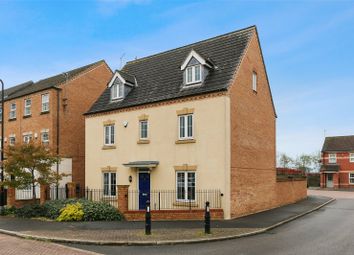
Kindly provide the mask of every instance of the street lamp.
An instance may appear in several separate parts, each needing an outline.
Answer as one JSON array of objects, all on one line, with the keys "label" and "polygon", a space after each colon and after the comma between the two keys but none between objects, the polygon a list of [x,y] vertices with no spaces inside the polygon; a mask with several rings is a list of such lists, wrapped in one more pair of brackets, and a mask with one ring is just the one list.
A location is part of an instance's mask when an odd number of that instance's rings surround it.
[{"label": "street lamp", "polygon": [[[0,154],[1,162],[1,168],[0,179],[3,184],[4,178],[4,169],[3,165],[4,153],[4,84],[2,80],[0,78],[1,88],[1,142],[1,156]],[[0,215],[2,214],[4,210],[5,200],[5,194],[3,185],[1,185],[0,188]]]}]

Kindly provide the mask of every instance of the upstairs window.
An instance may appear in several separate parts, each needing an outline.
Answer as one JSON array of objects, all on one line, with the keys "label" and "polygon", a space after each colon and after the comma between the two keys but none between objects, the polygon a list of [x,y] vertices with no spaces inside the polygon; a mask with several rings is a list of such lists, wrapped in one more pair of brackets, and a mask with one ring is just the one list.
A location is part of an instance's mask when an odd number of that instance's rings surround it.
[{"label": "upstairs window", "polygon": [[193,114],[188,114],[186,115],[182,115],[178,116],[179,118],[179,138],[180,140],[189,139],[193,139]]},{"label": "upstairs window", "polygon": [[120,82],[116,82],[112,85],[111,90],[111,96],[112,100],[119,99],[124,97],[124,84]]},{"label": "upstairs window", "polygon": [[139,122],[140,126],[140,139],[148,139],[148,122],[147,120],[143,120]]},{"label": "upstairs window", "polygon": [[254,72],[252,74],[252,87],[253,91],[257,92],[257,74],[258,73]]},{"label": "upstairs window", "polygon": [[105,126],[104,127],[104,145],[111,146],[109,145],[114,145],[115,141],[115,126],[113,125],[107,125]]},{"label": "upstairs window", "polygon": [[330,155],[329,153],[329,163],[333,164],[337,163],[336,153],[335,155],[335,153],[331,153]]},{"label": "upstairs window", "polygon": [[349,160],[351,163],[354,163],[354,153],[350,153]]},{"label": "upstairs window", "polygon": [[16,119],[16,104],[14,103],[13,102],[10,106],[10,111],[9,118],[12,119]]},{"label": "upstairs window", "polygon": [[191,84],[201,82],[201,76],[202,78],[201,71],[201,65],[197,65],[193,66],[190,66],[186,68],[186,84]]},{"label": "upstairs window", "polygon": [[2,121],[2,117],[3,111],[2,113],[2,108],[0,106],[0,122]]},{"label": "upstairs window", "polygon": [[25,99],[24,112],[24,116],[30,116],[31,114],[31,99]]},{"label": "upstairs window", "polygon": [[43,94],[42,97],[42,107],[41,111],[44,112],[49,112],[49,94]]}]

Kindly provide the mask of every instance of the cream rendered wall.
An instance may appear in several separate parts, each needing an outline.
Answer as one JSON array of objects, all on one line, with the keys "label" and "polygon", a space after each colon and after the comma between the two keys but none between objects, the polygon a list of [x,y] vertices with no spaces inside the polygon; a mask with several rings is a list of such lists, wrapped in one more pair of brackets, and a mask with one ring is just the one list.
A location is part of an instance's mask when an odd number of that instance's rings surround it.
[{"label": "cream rendered wall", "polygon": [[[117,185],[130,185],[129,189],[137,191],[137,170],[122,165],[131,161],[154,160],[161,162],[157,168],[151,170],[151,190],[163,189],[170,190],[176,190],[176,179],[174,167],[185,164],[192,165],[197,165],[196,176],[196,189],[220,189],[223,194],[222,203],[226,219],[229,217],[230,189],[230,101],[228,96],[218,96],[197,100],[157,106],[141,109],[86,117],[86,164],[85,183],[88,188],[102,188],[102,168],[108,166],[117,168]],[[194,133],[195,143],[181,144],[174,143],[178,138],[178,124],[177,111],[185,108],[194,108]],[[115,121],[116,137],[116,149],[103,150],[103,130],[105,121]],[[149,135],[150,144],[137,144],[139,133],[139,116],[144,114],[148,115]],[[133,178],[132,184],[128,181],[130,174]],[[128,121],[126,129],[122,123]]]}]

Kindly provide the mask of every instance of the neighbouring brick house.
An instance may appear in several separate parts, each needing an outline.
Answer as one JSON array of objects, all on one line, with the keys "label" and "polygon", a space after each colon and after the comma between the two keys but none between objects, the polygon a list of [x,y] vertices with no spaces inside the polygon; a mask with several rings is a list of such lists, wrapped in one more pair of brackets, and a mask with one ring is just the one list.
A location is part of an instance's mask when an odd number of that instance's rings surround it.
[{"label": "neighbouring brick house", "polygon": [[214,217],[234,218],[290,203],[306,197],[306,180],[289,180],[277,181],[275,163],[276,115],[256,27],[251,27],[129,62],[120,70],[115,72],[105,91],[86,114],[86,187],[102,189],[105,197],[118,196],[118,206],[128,219],[141,219],[146,200],[152,201],[153,217],[162,219],[195,218],[201,217],[205,201],[211,202]]},{"label": "neighbouring brick house", "polygon": [[[67,182],[74,182],[82,186],[85,186],[85,167],[84,163],[85,151],[85,141],[84,114],[97,99],[105,89],[113,73],[104,61],[99,61],[61,74],[34,82],[30,81],[20,85],[9,88],[4,91],[5,102],[4,108],[1,112],[4,116],[5,125],[4,146],[11,145],[17,143],[26,143],[32,140],[43,144],[50,147],[62,157],[62,161],[58,168],[59,172],[63,172],[71,174],[62,181],[62,185]],[[53,170],[57,170],[57,166],[53,166]]]},{"label": "neighbouring brick house", "polygon": [[320,172],[320,184],[322,188],[354,188],[354,135],[350,136],[346,136],[326,137],[323,145],[322,150],[321,160],[322,164]]}]

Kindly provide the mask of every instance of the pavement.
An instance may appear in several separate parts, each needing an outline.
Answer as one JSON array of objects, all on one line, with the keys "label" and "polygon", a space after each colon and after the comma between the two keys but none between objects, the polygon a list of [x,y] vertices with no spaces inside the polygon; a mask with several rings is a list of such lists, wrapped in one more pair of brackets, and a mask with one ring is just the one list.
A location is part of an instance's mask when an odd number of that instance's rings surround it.
[{"label": "pavement", "polygon": [[[177,255],[227,255],[231,254],[248,255],[301,255],[305,254],[318,255],[331,255],[335,254],[346,255],[352,255],[354,250],[354,192],[350,192],[347,198],[339,198],[326,206],[319,209],[296,220],[260,234],[242,238],[215,242],[161,246],[114,246],[67,244],[69,246],[109,255],[123,254],[128,255],[142,254],[147,255],[160,255],[164,254]],[[332,197],[338,197],[337,192],[326,193],[320,195],[329,195]],[[312,195],[312,190],[308,192]]]},{"label": "pavement", "polygon": [[144,235],[144,222],[128,222],[124,221],[118,222],[73,222],[67,223],[22,219],[11,217],[0,217],[0,232],[18,237],[57,242],[98,245],[96,244],[115,245],[137,245],[170,244],[191,243],[222,240],[252,235],[262,233],[318,209],[333,200],[324,196],[311,196],[306,199],[294,204],[288,205],[252,215],[232,220],[212,221],[212,235],[205,235],[203,232],[203,221],[160,221],[152,223],[152,235],[148,236]]},{"label": "pavement", "polygon": [[5,255],[15,255],[19,254],[34,255],[49,255],[47,254],[56,255],[63,255],[61,254],[70,255],[94,255],[99,253],[97,253],[83,250],[52,243],[46,242],[40,242],[32,240],[18,240],[18,238],[2,234],[0,234],[0,254]]}]

